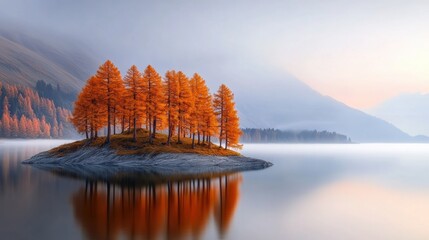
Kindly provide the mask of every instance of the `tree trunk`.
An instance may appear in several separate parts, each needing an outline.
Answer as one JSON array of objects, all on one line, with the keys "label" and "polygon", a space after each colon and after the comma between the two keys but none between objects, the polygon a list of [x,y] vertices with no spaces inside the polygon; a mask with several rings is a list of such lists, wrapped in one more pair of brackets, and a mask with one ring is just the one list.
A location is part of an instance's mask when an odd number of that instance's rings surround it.
[{"label": "tree trunk", "polygon": [[200,132],[198,130],[198,144],[201,144],[200,139]]},{"label": "tree trunk", "polygon": [[152,132],[151,118],[150,115],[147,121],[147,123],[149,134],[149,140],[151,140]]},{"label": "tree trunk", "polygon": [[110,139],[111,131],[110,127],[111,125],[111,114],[110,110],[111,112],[110,105],[110,90],[108,87],[108,97],[107,112],[108,112],[107,116],[108,120],[107,127],[107,134],[105,142],[106,144],[110,143]]},{"label": "tree trunk", "polygon": [[171,120],[171,116],[169,112],[168,117],[168,132],[167,145],[170,145],[172,132]]},{"label": "tree trunk", "polygon": [[225,149],[227,149],[228,141],[228,136],[226,131],[225,136]]},{"label": "tree trunk", "polygon": [[212,137],[208,136],[208,147],[211,148],[211,138]]},{"label": "tree trunk", "polygon": [[133,130],[133,141],[136,142],[137,140],[137,135],[136,137],[137,133],[136,124],[136,118],[134,114],[133,125],[134,129]]},{"label": "tree trunk", "polygon": [[156,134],[155,136],[156,132],[156,117],[154,117],[153,120],[152,134],[150,136],[150,142],[152,145],[154,138],[155,140]]},{"label": "tree trunk", "polygon": [[222,145],[222,139],[223,131],[222,122],[220,128],[220,133],[219,138],[220,146],[219,146],[221,149]]},{"label": "tree trunk", "polygon": [[177,143],[180,144],[181,142],[181,138],[180,140],[181,134],[180,130],[181,132],[181,125],[179,120],[178,132],[177,136],[178,134],[177,138],[178,137]]},{"label": "tree trunk", "polygon": [[195,133],[192,133],[192,147],[194,150],[195,146]]},{"label": "tree trunk", "polygon": [[85,116],[86,120],[85,118],[85,131],[86,139],[88,139],[88,120],[87,116]]},{"label": "tree trunk", "polygon": [[154,117],[153,122],[153,137],[155,140],[156,136],[156,131],[157,119],[158,118]]},{"label": "tree trunk", "polygon": [[115,136],[116,132],[116,109],[114,109],[113,116],[113,133]]},{"label": "tree trunk", "polygon": [[125,115],[123,115],[122,118],[121,129],[122,127],[121,132],[122,133],[124,133],[125,129]]}]

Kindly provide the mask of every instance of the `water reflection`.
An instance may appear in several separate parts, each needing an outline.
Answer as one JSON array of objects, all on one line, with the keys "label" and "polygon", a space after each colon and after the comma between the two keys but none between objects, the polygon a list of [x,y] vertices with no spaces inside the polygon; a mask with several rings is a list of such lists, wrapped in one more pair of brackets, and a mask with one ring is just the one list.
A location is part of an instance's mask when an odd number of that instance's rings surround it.
[{"label": "water reflection", "polygon": [[43,180],[39,179],[47,176],[34,175],[34,173],[30,167],[21,165],[21,161],[29,158],[35,154],[49,149],[60,144],[70,142],[66,140],[57,140],[53,141],[47,140],[9,140],[6,142],[0,140],[0,193],[3,193],[0,197],[9,192],[24,189],[27,191],[31,191],[35,184]]},{"label": "water reflection", "polygon": [[237,173],[210,178],[200,178],[189,180],[169,182],[158,184],[133,185],[127,184],[112,184],[108,182],[101,182],[86,180],[85,185],[72,195],[72,203],[76,220],[88,239],[115,239],[122,237],[133,239],[137,238],[150,239],[164,238],[168,239],[189,238],[201,238],[209,222],[213,219],[218,230],[219,237],[223,237],[227,233],[228,227],[231,223],[239,200],[242,175]]},{"label": "water reflection", "polygon": [[0,143],[0,239],[72,239],[183,238],[217,239],[223,236],[227,239],[429,239],[429,223],[427,219],[429,212],[429,144],[401,145],[397,144],[303,145],[246,145],[243,154],[273,162],[276,166],[265,170],[223,175],[207,175],[163,177],[153,173],[125,173],[111,168],[105,169],[99,167],[46,169],[42,171],[35,166],[21,165],[21,161],[40,151],[46,150],[60,144],[60,142],[28,141]]}]

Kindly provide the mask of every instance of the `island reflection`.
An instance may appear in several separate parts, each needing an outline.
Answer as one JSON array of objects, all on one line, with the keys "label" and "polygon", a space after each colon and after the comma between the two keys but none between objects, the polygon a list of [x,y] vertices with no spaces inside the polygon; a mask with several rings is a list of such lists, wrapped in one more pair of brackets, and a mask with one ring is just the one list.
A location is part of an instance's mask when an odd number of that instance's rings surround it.
[{"label": "island reflection", "polygon": [[161,183],[137,184],[112,183],[103,181],[86,180],[85,186],[72,195],[72,202],[75,218],[88,239],[115,239],[119,238],[140,239],[156,239],[201,238],[204,233],[209,222],[214,221],[221,239],[225,235],[232,220],[239,200],[242,177],[239,173],[209,177],[169,181]]}]

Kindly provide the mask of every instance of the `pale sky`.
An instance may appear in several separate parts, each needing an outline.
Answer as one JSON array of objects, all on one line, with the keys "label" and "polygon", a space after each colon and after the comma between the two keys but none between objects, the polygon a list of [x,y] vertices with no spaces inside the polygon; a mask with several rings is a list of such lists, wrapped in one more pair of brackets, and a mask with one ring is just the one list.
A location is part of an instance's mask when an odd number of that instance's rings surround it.
[{"label": "pale sky", "polygon": [[364,0],[360,1],[322,1],[318,0],[262,1],[241,0],[237,1],[170,1],[151,3],[140,1],[85,1],[47,0],[41,1],[19,0],[0,0],[0,20],[4,23],[17,23],[37,29],[50,30],[64,34],[85,42],[115,62],[124,70],[132,64],[144,66],[150,63],[163,70],[174,68],[197,71],[204,75],[204,69],[215,68],[220,63],[225,64],[234,59],[234,64],[244,64],[258,62],[265,66],[274,67],[295,76],[323,94],[328,95],[353,107],[364,109],[371,107],[389,98],[405,92],[429,92],[429,1]]}]

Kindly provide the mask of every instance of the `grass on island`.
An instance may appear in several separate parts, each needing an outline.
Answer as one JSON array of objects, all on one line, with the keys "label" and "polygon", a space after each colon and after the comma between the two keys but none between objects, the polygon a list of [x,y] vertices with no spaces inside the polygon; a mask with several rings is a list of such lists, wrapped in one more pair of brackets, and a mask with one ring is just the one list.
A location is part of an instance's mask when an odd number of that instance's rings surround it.
[{"label": "grass on island", "polygon": [[[118,155],[124,155],[154,154],[163,153],[192,153],[204,155],[229,156],[240,156],[239,153],[228,149],[220,148],[218,145],[212,144],[210,149],[207,144],[197,144],[197,136],[195,140],[195,148],[192,148],[192,138],[181,138],[182,143],[178,144],[177,141],[177,137],[173,137],[170,145],[166,145],[167,139],[167,135],[165,134],[157,133],[153,144],[149,144],[149,135],[147,130],[139,129],[137,132],[137,142],[134,142],[132,138],[133,134],[129,132],[113,135],[111,137],[111,142],[108,146],[116,151]],[[105,137],[99,137],[94,140],[82,140],[67,144],[65,144],[50,150],[51,153],[58,156],[62,156],[75,151],[85,146],[98,147],[104,147]]]}]

